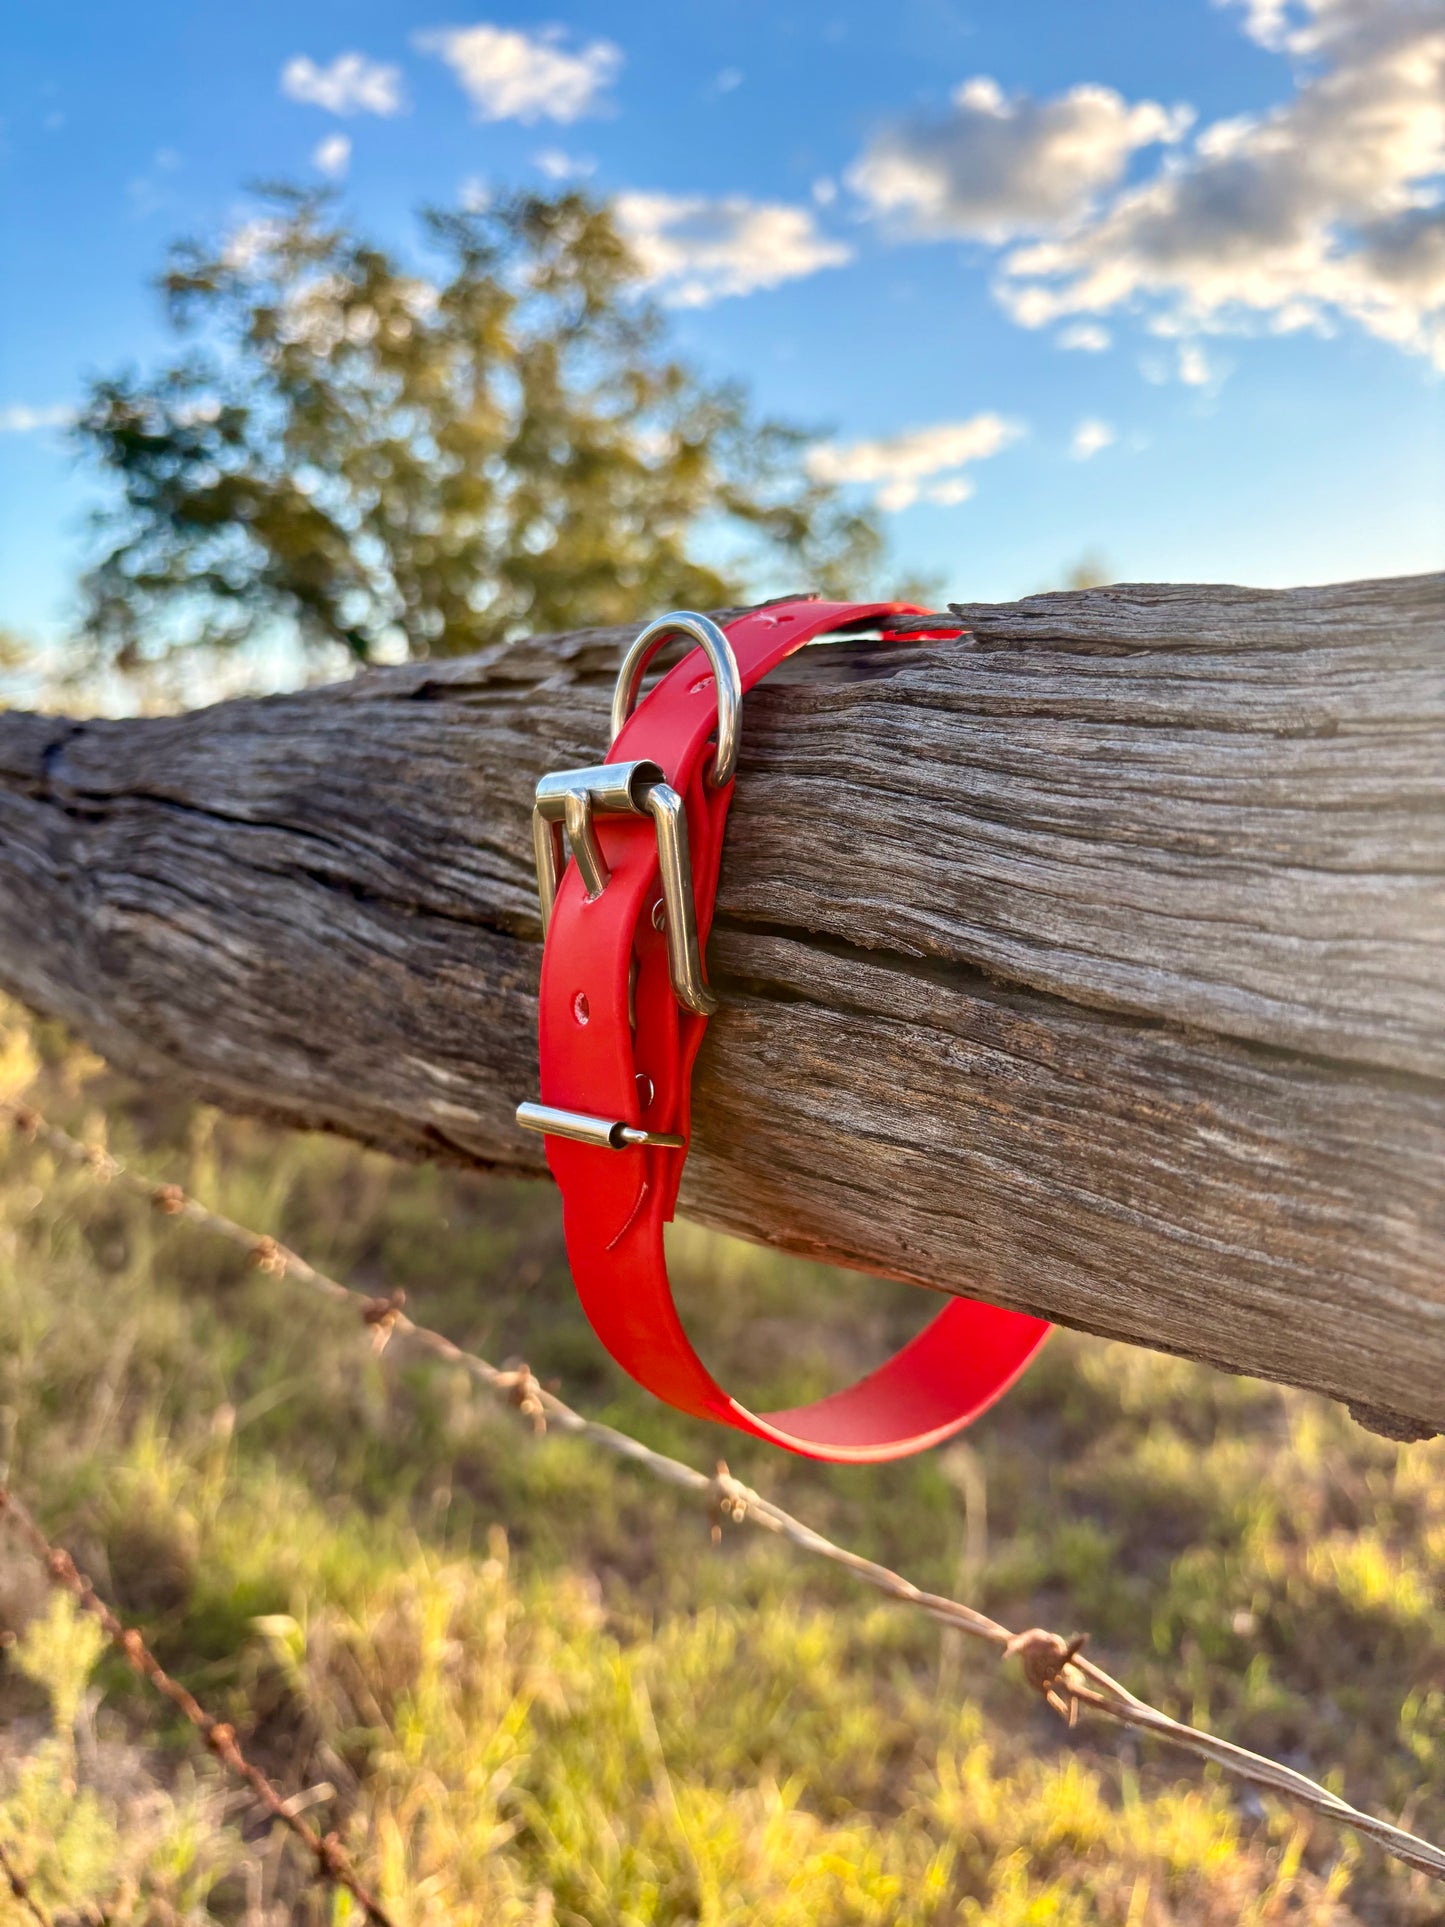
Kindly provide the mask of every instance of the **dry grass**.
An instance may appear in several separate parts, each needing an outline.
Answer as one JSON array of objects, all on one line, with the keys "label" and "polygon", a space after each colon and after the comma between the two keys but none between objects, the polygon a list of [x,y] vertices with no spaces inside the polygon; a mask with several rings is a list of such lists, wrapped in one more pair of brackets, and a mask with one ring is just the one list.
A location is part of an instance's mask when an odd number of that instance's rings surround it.
[{"label": "dry grass", "polygon": [[[225,1250],[11,1141],[0,1148],[0,1393],[16,1482],[112,1597],[322,1827],[335,1827],[403,1923],[1046,1923],[1427,1922],[1442,1918],[1438,1887],[1111,1730],[1065,1732],[967,1651],[760,1537],[710,1543],[705,1520],[564,1438],[529,1441],[446,1369],[374,1359],[352,1319],[300,1301]],[[786,1460],[658,1409],[610,1369],[572,1304],[550,1195],[389,1162],[330,1141],[281,1135],[130,1090],[79,1051],[10,1013],[0,1085],[93,1132],[108,1114],[122,1151],[375,1290],[404,1281],[419,1314],[496,1357],[515,1351],[583,1405],[701,1463],[724,1448],[737,1471],[856,1545],[1015,1622],[1089,1626],[1098,1657],[1158,1703],[1320,1774],[1337,1765],[1353,1798],[1445,1835],[1445,1448],[1388,1446],[1319,1400],[1069,1335],[967,1443],[901,1467],[824,1469]],[[56,1920],[311,1922],[340,1918],[287,1846],[224,1796],[186,1737],[42,1590],[21,1554],[2,1548],[0,1621],[22,1639],[4,1661],[0,1834]],[[757,1391],[792,1396],[875,1354],[928,1309],[915,1295],[680,1230],[674,1253],[709,1353]]]}]

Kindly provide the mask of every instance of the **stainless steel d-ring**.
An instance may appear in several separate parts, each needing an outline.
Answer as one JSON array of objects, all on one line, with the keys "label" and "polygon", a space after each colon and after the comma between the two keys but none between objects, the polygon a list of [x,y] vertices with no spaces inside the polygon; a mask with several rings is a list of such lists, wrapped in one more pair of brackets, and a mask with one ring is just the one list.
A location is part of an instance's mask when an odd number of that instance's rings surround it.
[{"label": "stainless steel d-ring", "polygon": [[706,615],[680,610],[658,618],[645,627],[630,646],[620,670],[612,704],[611,722],[613,743],[635,708],[640,684],[647,665],[669,639],[681,636],[700,646],[706,654],[716,683],[718,720],[716,757],[708,778],[715,788],[726,784],[734,774],[738,754],[742,694],[740,674],[734,653],[724,632]]}]

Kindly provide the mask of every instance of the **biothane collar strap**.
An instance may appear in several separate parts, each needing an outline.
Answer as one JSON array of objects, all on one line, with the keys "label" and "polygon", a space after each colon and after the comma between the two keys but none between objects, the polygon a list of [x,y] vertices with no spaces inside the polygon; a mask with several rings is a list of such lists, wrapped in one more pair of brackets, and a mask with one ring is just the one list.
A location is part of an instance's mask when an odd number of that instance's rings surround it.
[{"label": "biothane collar strap", "polygon": [[[919,1335],[868,1377],[809,1406],[762,1414],[750,1412],[715,1382],[690,1344],[673,1303],[664,1254],[664,1226],[673,1215],[690,1133],[690,1078],[713,999],[703,961],[717,886],[724,826],[734,784],[742,694],[797,648],[823,635],[872,633],[924,612],[899,604],[842,604],[803,600],[766,606],[719,628],[704,615],[666,615],[643,631],[626,656],[613,703],[611,759],[604,765],[548,775],[537,785],[533,835],[545,934],[539,1012],[541,1102],[520,1105],[518,1123],[545,1134],[548,1164],[562,1192],[567,1249],[576,1287],[590,1322],[607,1350],[638,1382],[671,1405],[817,1459],[870,1462],[904,1456],[939,1442],[981,1414],[1011,1384],[1048,1333],[1045,1321],[964,1298],[953,1299]],[[678,635],[697,644],[638,704],[637,692],[651,656]],[[911,636],[954,634],[953,624],[906,624]]]}]

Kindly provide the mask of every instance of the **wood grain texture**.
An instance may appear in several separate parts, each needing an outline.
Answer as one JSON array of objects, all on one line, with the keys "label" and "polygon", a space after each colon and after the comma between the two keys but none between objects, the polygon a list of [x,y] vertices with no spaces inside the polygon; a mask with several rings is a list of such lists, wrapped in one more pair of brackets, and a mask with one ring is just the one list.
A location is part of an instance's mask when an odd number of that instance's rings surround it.
[{"label": "wood grain texture", "polygon": [[[960,643],[831,646],[805,653],[749,697],[710,967],[724,998],[703,1055],[684,1209],[753,1238],[1319,1389],[1427,1428],[1445,1425],[1445,577],[1280,592],[1131,585],[964,610],[973,636]],[[164,718],[110,723],[0,714],[0,981],[31,1004],[64,1017],[119,1063],[178,1079],[222,1104],[339,1130],[398,1151],[534,1172],[541,1146],[512,1125],[516,1099],[533,1091],[538,924],[526,817],[538,773],[599,759],[623,631],[595,631],[505,645],[474,659],[369,672],[346,685]]]}]

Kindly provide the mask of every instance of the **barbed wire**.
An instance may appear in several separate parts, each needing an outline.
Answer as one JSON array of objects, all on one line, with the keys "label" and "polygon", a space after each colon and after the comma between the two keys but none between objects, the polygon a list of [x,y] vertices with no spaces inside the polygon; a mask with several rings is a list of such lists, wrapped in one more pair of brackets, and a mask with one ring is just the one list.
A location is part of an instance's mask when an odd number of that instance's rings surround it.
[{"label": "barbed wire", "polygon": [[213,1211],[176,1185],[134,1173],[104,1148],[84,1143],[22,1103],[0,1099],[19,1131],[104,1182],[119,1182],[168,1216],[186,1219],[242,1248],[257,1268],[278,1279],[288,1277],[336,1303],[358,1308],[378,1353],[399,1335],[437,1358],[464,1368],[477,1382],[518,1410],[539,1433],[547,1427],[584,1439],[665,1483],[704,1498],[717,1536],[723,1522],[752,1525],[840,1568],[881,1594],[994,1647],[1002,1658],[1019,1660],[1025,1680],[1071,1727],[1084,1707],[1215,1765],[1230,1775],[1366,1837],[1399,1862],[1445,1881],[1445,1851],[1420,1837],[1354,1806],[1305,1774],[1181,1721],[1146,1703],[1083,1653],[1086,1633],[1068,1639],[1042,1627],[1016,1631],[960,1601],[921,1589],[894,1570],[838,1544],[733,1477],[723,1461],[711,1476],[602,1422],[588,1419],[540,1384],[525,1363],[500,1368],[405,1314],[405,1291],[374,1297],[326,1274],[284,1243]]},{"label": "barbed wire", "polygon": [[[52,1544],[26,1507],[8,1488],[0,1485],[0,1518],[8,1519],[40,1563],[54,1588],[69,1593],[100,1625],[132,1670],[172,1703],[198,1732],[224,1767],[245,1784],[261,1806],[299,1839],[313,1858],[318,1876],[350,1893],[377,1927],[393,1927],[392,1919],[361,1882],[336,1834],[320,1835],[294,1812],[267,1776],[242,1752],[233,1726],[206,1713],[191,1693],[160,1666],[138,1629],[127,1627],[100,1597],[67,1551]],[[15,1897],[33,1901],[24,1884],[7,1865],[6,1870]]]}]

